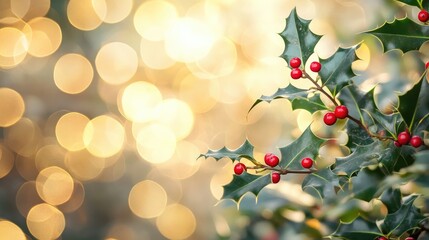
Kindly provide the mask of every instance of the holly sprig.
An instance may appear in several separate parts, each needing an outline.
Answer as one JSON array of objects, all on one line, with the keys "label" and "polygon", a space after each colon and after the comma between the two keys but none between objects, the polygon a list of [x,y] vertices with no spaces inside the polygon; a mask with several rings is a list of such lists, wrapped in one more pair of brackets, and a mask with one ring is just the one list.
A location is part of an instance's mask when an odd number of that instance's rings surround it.
[{"label": "holly sprig", "polygon": [[[294,141],[287,146],[279,148],[280,156],[269,153],[265,154],[263,161],[255,158],[253,145],[247,140],[237,149],[224,148],[217,150],[210,150],[199,157],[219,159],[228,158],[235,162],[233,180],[224,187],[223,199],[232,199],[238,203],[248,191],[257,196],[266,185],[279,183],[282,175],[293,174],[303,174],[307,175],[302,182],[302,189],[317,198],[324,204],[333,206],[354,199],[370,202],[374,199],[379,199],[389,211],[383,219],[372,219],[362,216],[356,217],[350,222],[339,224],[330,236],[345,239],[382,239],[399,238],[403,236],[416,237],[427,230],[425,226],[428,216],[413,204],[420,195],[416,194],[404,196],[399,189],[399,185],[412,181],[417,183],[428,173],[415,165],[424,165],[425,169],[429,169],[429,164],[422,159],[429,154],[429,151],[422,138],[429,125],[429,86],[426,71],[422,72],[416,84],[405,93],[397,96],[399,100],[396,108],[391,113],[386,113],[379,109],[375,100],[375,89],[364,93],[353,80],[355,76],[351,65],[357,60],[356,51],[361,44],[348,48],[340,48],[329,58],[311,62],[308,61],[314,53],[314,49],[321,36],[312,33],[309,27],[311,21],[300,18],[294,8],[286,20],[285,30],[280,34],[285,43],[285,49],[281,56],[289,64],[291,81],[309,81],[314,86],[308,89],[299,89],[290,84],[286,87],[278,89],[273,95],[260,97],[251,107],[249,111],[262,102],[270,102],[280,98],[290,100],[293,109],[302,109],[313,113],[324,112],[323,122],[328,126],[334,125],[339,118],[346,122],[344,129],[349,137],[347,144],[350,154],[344,157],[337,157],[335,163],[321,169],[316,168],[319,157],[319,149],[326,144],[327,140],[316,136],[311,130],[310,126]],[[422,22],[417,23],[407,18],[399,19],[361,34],[363,36],[370,34],[376,37],[383,43],[385,50],[400,49],[404,52],[419,49],[422,44],[429,39],[429,26],[425,25],[429,18],[423,15],[428,1],[399,1],[422,9],[417,18]],[[327,105],[321,100],[322,96],[329,100]],[[311,73],[306,71],[304,66],[309,66]],[[248,165],[243,164],[243,159],[247,159]]]}]

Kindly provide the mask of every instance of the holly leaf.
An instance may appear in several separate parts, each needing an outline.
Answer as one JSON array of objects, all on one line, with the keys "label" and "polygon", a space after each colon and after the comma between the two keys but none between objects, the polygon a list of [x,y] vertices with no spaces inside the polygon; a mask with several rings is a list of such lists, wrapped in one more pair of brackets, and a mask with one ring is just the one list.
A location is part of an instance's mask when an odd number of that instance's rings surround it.
[{"label": "holly leaf", "polygon": [[425,218],[421,213],[420,210],[413,205],[414,202],[418,196],[416,195],[410,195],[410,196],[403,198],[403,203],[399,209],[396,212],[388,214],[380,226],[383,232],[387,235],[391,235],[399,237],[404,233],[408,231],[413,229],[418,228],[418,224]]},{"label": "holly leaf", "polygon": [[389,188],[383,192],[380,198],[380,199],[387,208],[388,212],[389,213],[393,213],[399,210],[401,205],[402,205],[402,195],[400,190],[396,188]]},{"label": "holly leaf", "polygon": [[211,157],[218,161],[223,158],[229,158],[233,161],[235,160],[239,160],[242,158],[253,159],[253,153],[254,147],[247,139],[240,147],[234,150],[229,149],[225,147],[222,148],[218,150],[208,150],[206,154],[202,154],[197,158],[203,157],[207,158]]},{"label": "holly leaf", "polygon": [[330,199],[335,198],[336,194],[336,188],[339,187],[339,178],[329,167],[310,174],[305,177],[302,183],[302,189],[308,193],[312,195],[321,199],[329,198]]},{"label": "holly leaf", "polygon": [[[427,115],[429,108],[429,85],[426,79],[426,74],[424,74],[417,84],[411,89],[407,92],[399,97],[399,106],[398,110],[404,120],[411,131],[417,126],[422,130],[428,126]],[[425,123],[422,122],[426,119]]]},{"label": "holly leaf", "polygon": [[398,19],[390,23],[386,23],[381,27],[374,30],[367,32],[377,37],[381,41],[384,46],[384,51],[395,49],[400,49],[404,52],[414,50],[418,50],[423,43],[429,39],[429,29],[427,26],[421,25],[407,18],[402,19]]},{"label": "holly leaf", "polygon": [[379,185],[384,178],[384,174],[378,169],[372,170],[365,168],[360,171],[356,177],[351,177],[352,186],[352,190],[355,198],[363,200],[368,202],[374,198],[377,194],[379,189]]},{"label": "holly leaf", "polygon": [[284,88],[279,88],[273,95],[267,96],[262,96],[253,104],[249,110],[249,112],[258,104],[263,101],[270,103],[272,101],[276,99],[287,99],[291,102],[293,110],[298,109],[304,109],[310,112],[310,113],[314,113],[315,111],[327,109],[321,100],[319,94],[313,96],[309,98],[307,97],[309,92],[305,90],[297,88],[290,84]]},{"label": "holly leaf", "polygon": [[[418,8],[422,8],[423,7],[424,9],[428,9],[429,7],[429,1],[425,0],[427,1],[421,0],[422,1],[418,0],[396,0],[399,2],[405,3],[405,4],[418,7]],[[423,2],[421,3],[422,5],[419,4],[419,2]]]},{"label": "holly leaf", "polygon": [[376,223],[366,220],[361,217],[356,218],[353,222],[348,224],[344,223],[341,223],[337,229],[332,235],[332,236],[352,240],[373,240],[380,236],[384,236],[383,235],[378,229]]},{"label": "holly leaf", "polygon": [[335,97],[339,93],[342,88],[350,84],[351,80],[355,75],[351,68],[352,64],[357,58],[355,53],[356,47],[348,48],[345,49],[341,48],[328,59],[321,59],[320,62],[323,66],[319,73],[319,75],[321,78],[323,85],[328,87],[328,88]]},{"label": "holly leaf", "polygon": [[297,57],[301,58],[301,59],[304,64],[313,53],[316,45],[320,38],[320,36],[316,35],[310,31],[309,26],[311,20],[305,20],[301,18],[297,15],[296,9],[294,8],[289,15],[286,20],[286,25],[284,31],[280,35],[283,39],[285,43],[285,49],[281,56],[283,58],[289,63],[292,58]]},{"label": "holly leaf", "polygon": [[424,150],[426,151],[421,151],[417,153],[414,155],[415,159],[415,161],[412,165],[405,169],[407,172],[416,173],[429,174],[429,160],[428,162],[429,156],[429,150]]},{"label": "holly leaf", "polygon": [[224,191],[222,199],[232,199],[238,203],[242,196],[248,192],[252,192],[256,197],[260,191],[271,182],[270,174],[262,175],[253,175],[246,172],[240,175],[233,175],[233,180],[229,183],[223,187]]},{"label": "holly leaf", "polygon": [[309,126],[302,134],[301,136],[290,144],[284,147],[280,148],[281,155],[281,159],[279,165],[279,166],[283,168],[294,169],[300,169],[302,168],[301,164],[301,160],[306,157],[312,158],[314,160],[318,155],[318,151],[320,147],[326,140],[321,139],[314,135]]}]

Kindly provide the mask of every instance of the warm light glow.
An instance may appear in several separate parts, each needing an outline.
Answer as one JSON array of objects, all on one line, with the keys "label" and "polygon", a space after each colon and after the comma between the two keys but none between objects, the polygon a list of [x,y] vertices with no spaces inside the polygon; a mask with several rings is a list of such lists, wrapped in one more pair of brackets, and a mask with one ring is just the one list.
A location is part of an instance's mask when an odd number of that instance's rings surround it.
[{"label": "warm light glow", "polygon": [[99,18],[100,19],[104,22],[113,24],[121,21],[129,15],[133,5],[133,1],[131,0],[92,0],[93,7],[95,12]]},{"label": "warm light glow", "polygon": [[159,216],[164,210],[166,206],[167,202],[167,195],[164,189],[157,183],[153,181],[149,180],[145,180],[136,184],[131,190],[129,196],[128,200],[129,206],[132,212],[136,215],[142,218],[153,218]]},{"label": "warm light glow", "polygon": [[178,140],[183,139],[189,135],[192,129],[194,122],[194,117],[191,109],[188,104],[182,101],[175,99],[166,99],[161,104],[157,106],[156,113],[157,120],[172,130]]},{"label": "warm light glow", "polygon": [[17,17],[28,20],[37,17],[42,17],[46,15],[50,8],[50,0],[11,0],[11,10]]},{"label": "warm light glow", "polygon": [[25,34],[21,31],[15,28],[9,27],[0,28],[0,67],[5,68],[10,68],[15,66],[22,62],[27,54],[29,46],[29,42]]},{"label": "warm light glow", "polygon": [[76,151],[84,149],[85,145],[83,141],[83,134],[86,127],[90,120],[84,115],[80,113],[74,112],[69,112],[71,113],[64,114],[58,121],[56,125],[55,131],[56,137],[60,145],[68,150],[72,151]]},{"label": "warm light glow", "polygon": [[202,22],[192,18],[183,18],[175,21],[167,32],[165,42],[167,54],[174,60],[184,62],[192,62],[200,60],[208,54],[217,38],[217,36],[210,27]]},{"label": "warm light glow", "polygon": [[97,70],[101,78],[106,82],[110,84],[116,85],[124,83],[131,79],[137,71],[138,63],[138,58],[137,54],[133,48],[126,44],[121,42],[112,42],[103,46],[99,51],[96,57],[95,62]]},{"label": "warm light glow", "polygon": [[20,94],[14,90],[9,88],[0,88],[0,127],[6,127],[10,126],[14,124],[20,120],[24,112],[25,108],[24,101]]},{"label": "warm light glow", "polygon": [[163,236],[170,239],[185,239],[192,235],[196,228],[196,220],[194,215],[192,211],[188,208],[180,204],[172,204],[167,207],[162,215],[157,218],[156,225]]},{"label": "warm light glow", "polygon": [[52,205],[59,205],[64,203],[69,200],[73,192],[74,185],[72,177],[64,170],[58,167],[53,166],[42,170],[39,174],[36,180],[36,188],[39,195],[44,201]]},{"label": "warm light glow", "polygon": [[173,66],[173,65],[177,62],[170,57],[169,57],[167,53],[166,54],[165,43],[164,41],[151,41],[144,38],[142,38],[140,46],[140,54],[144,64],[153,69],[166,69]]},{"label": "warm light glow", "polygon": [[28,22],[29,25],[32,29],[32,37],[29,48],[28,53],[36,57],[45,57],[50,55],[56,51],[59,47],[62,41],[62,34],[60,26],[56,22],[51,19],[43,17],[35,18]]},{"label": "warm light glow", "polygon": [[86,147],[89,152],[95,156],[104,158],[112,156],[118,153],[122,148],[125,141],[125,131],[123,126],[115,119],[111,117],[106,115],[102,115],[95,118],[90,121],[86,126],[83,135],[83,140]]},{"label": "warm light glow", "polygon": [[46,203],[42,203],[33,207],[29,212],[27,218],[27,226],[32,235],[38,239],[56,239],[60,237],[65,227],[65,219],[63,213],[56,208]]},{"label": "warm light glow", "polygon": [[155,41],[159,41],[164,39],[166,30],[168,29],[177,17],[178,13],[174,5],[173,5],[167,1],[161,0],[153,0],[149,1],[146,1],[140,5],[136,12],[134,16],[134,26],[137,32],[144,38],[148,40]]},{"label": "warm light glow", "polygon": [[67,169],[73,177],[78,179],[82,181],[86,181],[91,180],[99,176],[105,167],[105,163],[104,159],[98,158],[92,155],[86,150],[79,151],[75,151],[66,153],[65,162]]},{"label": "warm light glow", "polygon": [[21,229],[15,224],[12,222],[5,220],[0,220],[0,230],[1,234],[0,236],[0,240],[25,240],[27,239],[25,235]]},{"label": "warm light glow", "polygon": [[131,84],[126,87],[123,91],[118,102],[122,109],[123,114],[128,120],[137,122],[141,122],[148,121],[154,119],[155,110],[157,106],[161,103],[162,99],[161,93],[157,87],[150,83],[141,81],[139,81]]},{"label": "warm light glow", "polygon": [[[196,161],[196,160],[200,154],[199,148],[195,145],[188,141],[183,140],[177,143],[175,152],[171,159],[167,162],[159,166],[162,173],[168,177],[175,179],[185,179],[190,177],[198,171],[200,165],[200,161]],[[177,171],[178,168],[181,171]]]},{"label": "warm light glow", "polygon": [[46,145],[40,148],[37,152],[35,158],[35,164],[38,170],[40,171],[44,169],[49,167],[56,166],[63,168],[65,166],[64,163],[65,153],[64,149],[60,146],[56,144],[49,144],[51,145]]},{"label": "warm light glow", "polygon": [[8,175],[10,171],[11,171],[14,165],[15,156],[14,155],[9,149],[2,145],[0,145],[0,179]]},{"label": "warm light glow", "polygon": [[175,151],[176,145],[176,137],[172,130],[165,126],[157,123],[149,124],[140,127],[135,127],[137,128],[135,136],[136,136],[136,140],[137,150],[140,156],[145,160],[152,163],[162,163],[168,161],[173,155]]},{"label": "warm light glow", "polygon": [[81,93],[89,86],[92,81],[94,73],[91,63],[83,56],[78,54],[66,54],[61,57],[57,62],[54,69],[54,80],[57,87],[62,91],[66,93],[73,94]]},{"label": "warm light glow", "polygon": [[[106,9],[101,13],[102,9],[95,10],[93,4],[93,0],[69,0],[67,7],[67,13],[68,19],[73,26],[80,30],[87,31],[93,30],[101,25],[102,21],[106,14]],[[99,15],[103,16],[100,19]]]}]

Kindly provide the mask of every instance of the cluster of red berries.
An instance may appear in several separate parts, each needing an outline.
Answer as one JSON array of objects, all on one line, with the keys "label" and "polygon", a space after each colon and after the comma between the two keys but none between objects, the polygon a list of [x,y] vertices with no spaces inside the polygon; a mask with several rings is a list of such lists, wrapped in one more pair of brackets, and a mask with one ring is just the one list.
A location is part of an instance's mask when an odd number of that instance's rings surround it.
[{"label": "cluster of red berries", "polygon": [[[377,240],[389,240],[389,239],[383,236],[379,237],[378,236]],[[404,240],[415,240],[415,238],[413,237],[408,237]]]},{"label": "cluster of red berries", "polygon": [[325,124],[330,126],[336,123],[337,119],[343,119],[347,117],[348,117],[348,109],[346,106],[342,105],[340,105],[335,108],[334,112],[329,112],[325,114],[323,119]]},{"label": "cluster of red berries", "polygon": [[429,19],[429,12],[424,9],[422,9],[418,14],[418,18],[421,22],[426,23]]},{"label": "cluster of red berries", "polygon": [[[266,153],[264,157],[264,161],[266,165],[272,168],[276,167],[279,163],[280,161],[279,157],[274,154],[270,153]],[[242,163],[237,163],[234,167],[234,173],[238,175],[240,175],[247,170],[247,167]],[[313,165],[313,161],[311,158],[307,157],[301,160],[301,164],[303,168],[310,169]],[[271,179],[272,183],[278,183],[280,180],[281,176],[280,172],[273,170],[271,174]]]},{"label": "cluster of red berries", "polygon": [[403,145],[405,145],[409,144],[414,147],[416,148],[420,147],[423,143],[422,137],[415,135],[411,137],[410,133],[408,131],[404,131],[400,133],[399,133],[397,137],[397,140],[394,141],[395,146],[400,147]]},{"label": "cluster of red berries", "polygon": [[[293,68],[292,69],[290,74],[293,79],[297,79],[301,78],[303,74],[301,69],[299,68],[301,65],[301,59],[297,57],[290,59],[289,66]],[[314,72],[319,72],[321,69],[321,64],[318,62],[315,61],[310,64],[310,70]]]}]

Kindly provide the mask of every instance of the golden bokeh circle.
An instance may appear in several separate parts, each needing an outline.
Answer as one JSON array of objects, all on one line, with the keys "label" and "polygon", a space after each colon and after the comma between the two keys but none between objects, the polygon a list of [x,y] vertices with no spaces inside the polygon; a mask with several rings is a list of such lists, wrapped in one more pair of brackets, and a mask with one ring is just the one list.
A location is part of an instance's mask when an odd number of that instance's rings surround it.
[{"label": "golden bokeh circle", "polygon": [[166,206],[167,202],[167,194],[163,187],[157,183],[153,181],[149,180],[144,180],[134,185],[129,194],[128,203],[131,210],[136,216],[143,218],[153,218],[159,216],[164,210]]},{"label": "golden bokeh circle", "polygon": [[15,197],[16,203],[17,208],[20,214],[24,217],[26,217],[33,206],[43,203],[43,201],[40,197],[36,189],[36,182],[34,181],[27,181],[20,186],[17,192]]},{"label": "golden bokeh circle", "polygon": [[28,20],[37,17],[42,17],[46,15],[51,7],[50,0],[11,0],[11,11],[19,18]]},{"label": "golden bokeh circle", "polygon": [[121,42],[112,42],[104,45],[101,48],[98,52],[95,61],[96,68],[98,73],[103,80],[108,83],[114,85],[118,85],[126,82],[132,78],[136,72],[138,67],[138,57],[136,52],[133,48],[126,44]]},{"label": "golden bokeh circle", "polygon": [[27,221],[26,219],[27,226],[31,234],[38,239],[56,239],[60,237],[65,228],[65,218],[62,212],[56,208],[46,203],[42,203],[32,207],[27,216]]},{"label": "golden bokeh circle", "polygon": [[32,30],[32,37],[28,51],[29,54],[36,57],[45,57],[50,55],[56,51],[59,47],[62,41],[62,34],[60,26],[53,20],[49,18],[43,17],[38,17],[29,21],[28,23]]},{"label": "golden bokeh circle", "polygon": [[[95,10],[93,4],[93,0],[69,0],[67,7],[67,16],[70,23],[76,28],[83,31],[87,31],[94,30],[102,24],[102,19],[105,17],[106,11],[100,12],[104,9],[98,9],[98,11]],[[100,16],[98,16],[101,15],[101,19]]]},{"label": "golden bokeh circle", "polygon": [[117,23],[125,19],[130,13],[132,9],[133,5],[133,1],[131,0],[92,0],[92,4],[95,12],[97,15],[103,22],[113,24],[113,23]]},{"label": "golden bokeh circle", "polygon": [[138,128],[136,131],[136,136],[135,138],[138,152],[141,157],[148,162],[157,164],[165,162],[169,160],[173,155],[175,151],[176,145],[176,137],[173,131],[166,126],[158,123],[151,123]]},{"label": "golden bokeh circle", "polygon": [[118,104],[121,108],[123,114],[128,120],[138,122],[142,122],[151,120],[154,118],[155,112],[156,107],[160,104],[162,100],[162,96],[160,90],[154,85],[147,82],[139,81],[130,84],[125,88],[119,96],[118,100]]},{"label": "golden bokeh circle", "polygon": [[184,139],[189,135],[192,130],[194,123],[194,116],[192,110],[187,103],[177,99],[172,98],[164,100],[161,104],[157,106],[156,113],[158,122],[163,124],[172,130],[178,140]]},{"label": "golden bokeh circle", "polygon": [[74,183],[73,179],[68,172],[58,167],[54,166],[43,169],[39,174],[36,179],[36,189],[40,197],[46,202],[52,205],[59,205],[67,202],[70,198],[73,192],[74,187]]},{"label": "golden bokeh circle", "polygon": [[62,91],[69,94],[75,94],[83,92],[91,83],[93,78],[94,72],[91,63],[83,56],[79,54],[72,54],[63,55],[56,63],[54,69],[54,77],[55,85]]},{"label": "golden bokeh circle", "polygon": [[85,149],[78,151],[68,151],[65,157],[65,162],[67,169],[73,177],[82,181],[86,181],[94,179],[101,174],[105,167],[105,159],[94,156]]},{"label": "golden bokeh circle", "polygon": [[29,42],[27,37],[23,32],[16,28],[12,27],[4,27],[0,29],[0,39],[2,39],[0,42],[0,67],[5,68],[10,68],[16,66],[24,60],[28,50],[29,46]]},{"label": "golden bokeh circle", "polygon": [[14,124],[20,120],[24,113],[25,107],[24,101],[22,97],[19,93],[12,89],[8,88],[0,88],[0,127],[8,127]]},{"label": "golden bokeh circle", "polygon": [[143,2],[137,9],[134,16],[134,26],[137,32],[144,38],[148,40],[155,41],[159,41],[164,39],[165,33],[167,30],[177,18],[178,14],[175,6],[169,2],[164,0],[152,0]]},{"label": "golden bokeh circle", "polygon": [[25,240],[27,239],[24,233],[19,226],[18,226],[12,222],[5,220],[0,220],[0,231],[1,235],[0,236],[0,240]]},{"label": "golden bokeh circle", "polygon": [[124,128],[120,122],[112,117],[105,115],[101,115],[89,121],[84,130],[83,135],[83,141],[88,151],[95,156],[103,158],[112,156],[116,154],[121,151],[125,142],[125,132]]},{"label": "golden bokeh circle", "polygon": [[196,228],[196,219],[193,213],[190,209],[183,205],[179,204],[170,204],[165,210],[162,215],[159,216],[156,221],[156,226],[163,236],[169,239],[185,239],[191,236],[194,232]]},{"label": "golden bokeh circle", "polygon": [[77,112],[69,112],[71,113],[64,114],[58,121],[55,128],[55,134],[58,141],[60,145],[70,151],[76,151],[84,149],[85,145],[83,135],[85,128],[91,119],[82,114]]},{"label": "golden bokeh circle", "polygon": [[165,41],[153,41],[142,38],[140,46],[140,55],[142,60],[144,64],[150,68],[159,70],[166,69],[173,66],[177,62],[171,58],[166,52],[165,45]]},{"label": "golden bokeh circle", "polygon": [[0,179],[8,175],[12,169],[14,165],[15,159],[15,157],[12,151],[5,146],[1,144],[0,145]]}]

